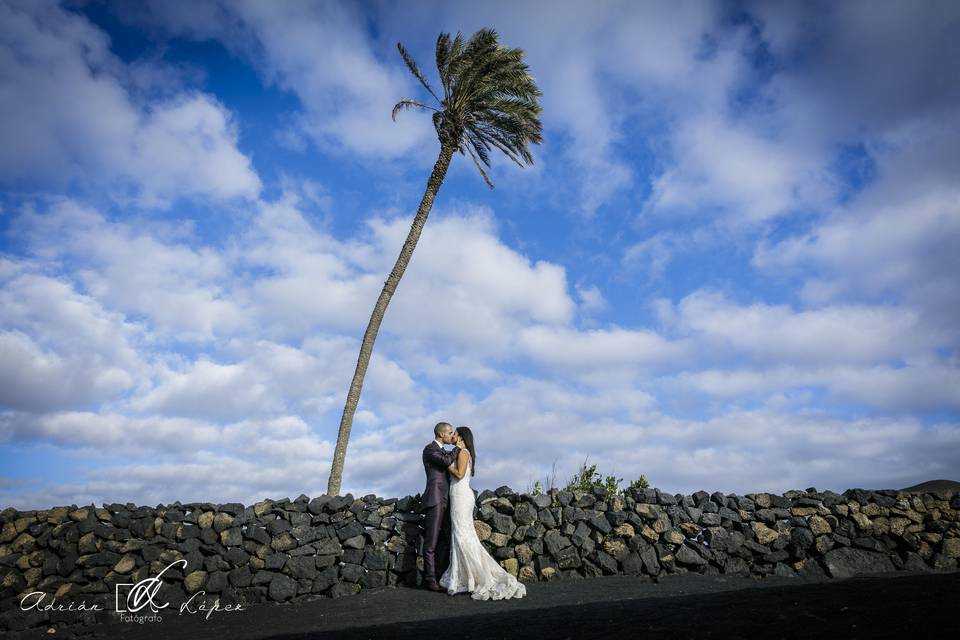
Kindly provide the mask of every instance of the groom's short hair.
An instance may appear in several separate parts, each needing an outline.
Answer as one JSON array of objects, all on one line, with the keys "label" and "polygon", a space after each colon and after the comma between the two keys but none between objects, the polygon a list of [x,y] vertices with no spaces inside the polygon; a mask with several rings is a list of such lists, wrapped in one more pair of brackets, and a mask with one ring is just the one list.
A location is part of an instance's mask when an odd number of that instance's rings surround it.
[{"label": "groom's short hair", "polygon": [[434,429],[435,437],[439,437],[446,426],[447,427],[453,428],[451,424],[446,422],[440,422],[436,424]]}]

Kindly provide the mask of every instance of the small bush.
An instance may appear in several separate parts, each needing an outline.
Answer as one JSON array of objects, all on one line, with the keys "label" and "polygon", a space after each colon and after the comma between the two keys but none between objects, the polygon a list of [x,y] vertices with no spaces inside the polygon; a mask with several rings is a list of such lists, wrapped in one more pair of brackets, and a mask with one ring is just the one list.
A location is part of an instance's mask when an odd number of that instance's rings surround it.
[{"label": "small bush", "polygon": [[[606,500],[615,495],[622,495],[626,490],[619,486],[623,479],[611,475],[605,477],[596,470],[597,464],[588,465],[586,458],[580,469],[567,483],[563,489],[567,491],[576,491],[591,492],[596,487],[603,487]],[[542,495],[556,488],[556,459],[552,468],[552,472],[546,479],[546,487],[538,480],[534,481],[526,493],[530,495]],[[649,483],[645,475],[641,474],[639,478],[630,482],[628,489],[645,489],[650,487]]]},{"label": "small bush", "polygon": [[[592,491],[596,487],[602,487],[605,492],[605,497],[608,499],[614,495],[623,494],[625,490],[620,488],[620,484],[624,479],[613,476],[602,476],[596,469],[596,463],[588,467],[586,458],[578,473],[573,476],[567,485],[566,490]],[[637,480],[631,481],[628,488],[633,489],[637,488],[644,489],[649,488],[649,482],[642,473]]]}]

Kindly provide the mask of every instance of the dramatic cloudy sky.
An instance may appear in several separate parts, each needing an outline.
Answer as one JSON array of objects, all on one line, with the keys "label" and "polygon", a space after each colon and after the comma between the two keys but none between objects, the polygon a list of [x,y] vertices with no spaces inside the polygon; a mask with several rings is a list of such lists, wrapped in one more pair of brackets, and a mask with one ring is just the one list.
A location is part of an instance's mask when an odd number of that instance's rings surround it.
[{"label": "dramatic cloudy sky", "polygon": [[496,158],[490,191],[467,158],[456,157],[375,346],[347,457],[343,492],[400,496],[423,490],[420,451],[439,419],[472,426],[478,438],[476,487],[525,489],[554,470],[560,483],[586,460],[628,482],[641,474],[667,492],[895,488],[934,478],[960,479],[960,9],[956,2],[643,2],[323,3],[258,1],[121,3],[0,0],[0,504],[22,508],[110,502],[252,501],[324,493],[342,405],[369,313],[402,243],[439,146],[426,114],[407,111],[392,123],[389,110],[400,97],[426,97],[396,53],[401,40],[434,79],[433,48],[438,33],[495,27],[504,43],[523,48],[543,94],[544,141],[526,170]]}]

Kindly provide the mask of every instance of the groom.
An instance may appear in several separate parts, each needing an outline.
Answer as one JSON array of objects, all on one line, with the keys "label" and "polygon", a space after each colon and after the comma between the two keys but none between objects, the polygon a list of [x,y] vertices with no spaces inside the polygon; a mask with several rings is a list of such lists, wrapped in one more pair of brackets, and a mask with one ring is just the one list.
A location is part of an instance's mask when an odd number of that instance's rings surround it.
[{"label": "groom", "polygon": [[447,468],[455,461],[458,452],[456,448],[448,451],[443,448],[443,444],[453,444],[457,441],[452,425],[440,421],[434,428],[435,439],[424,448],[422,458],[426,475],[426,486],[421,503],[424,516],[424,534],[422,551],[424,571],[424,585],[433,592],[443,590],[437,582],[435,556],[440,530],[443,526],[448,504],[449,478]]}]

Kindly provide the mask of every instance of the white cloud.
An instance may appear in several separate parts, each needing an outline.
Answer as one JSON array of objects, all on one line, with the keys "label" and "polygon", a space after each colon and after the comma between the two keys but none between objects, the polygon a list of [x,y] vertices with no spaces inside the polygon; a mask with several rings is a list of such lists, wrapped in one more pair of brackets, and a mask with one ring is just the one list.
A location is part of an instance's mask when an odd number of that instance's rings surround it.
[{"label": "white cloud", "polygon": [[122,12],[152,26],[159,26],[175,34],[199,38],[216,38],[232,49],[246,56],[268,82],[295,94],[304,110],[294,122],[277,132],[286,143],[299,144],[296,128],[302,128],[322,149],[352,153],[374,158],[394,158],[414,150],[436,136],[428,118],[402,118],[395,122],[391,119],[391,108],[403,97],[417,98],[421,93],[395,50],[372,49],[363,17],[351,5],[287,3],[279,5],[245,1],[223,3],[164,2],[148,3],[149,11],[129,7]]},{"label": "white cloud", "polygon": [[608,304],[599,288],[595,285],[586,286],[578,283],[575,287],[577,295],[580,300],[579,306],[583,312],[589,314],[599,312],[607,308]]},{"label": "white cloud", "polygon": [[541,326],[532,326],[522,330],[517,340],[522,351],[537,361],[552,367],[558,367],[574,372],[586,372],[595,369],[632,369],[659,365],[689,355],[689,345],[669,341],[652,331],[616,328],[579,331],[571,328],[553,328]]},{"label": "white cloud", "polygon": [[[558,483],[565,483],[588,455],[602,475],[615,474],[627,483],[644,473],[653,485],[667,491],[689,493],[698,490],[733,492],[782,491],[813,486],[840,491],[853,487],[899,488],[923,479],[955,476],[960,448],[960,425],[945,423],[923,427],[915,418],[842,418],[823,413],[793,414],[771,406],[748,410],[729,410],[703,420],[678,418],[657,412],[653,399],[632,386],[585,391],[566,385],[534,380],[510,379],[476,400],[460,396],[435,414],[394,425],[370,435],[363,443],[356,441],[352,454],[371,462],[347,466],[347,484],[351,487],[374,487],[382,495],[401,495],[423,491],[422,467],[417,455],[421,446],[429,441],[434,418],[452,419],[455,425],[467,424],[474,431],[478,449],[478,471],[471,484],[480,490],[507,484],[520,491],[549,474],[555,461]],[[374,461],[388,451],[395,467],[388,471]]]},{"label": "white cloud", "polygon": [[281,399],[276,396],[269,396],[267,388],[245,364],[221,364],[202,359],[193,362],[189,371],[180,375],[174,375],[162,381],[147,394],[131,403],[132,407],[141,412],[162,411],[169,414],[193,415],[206,418],[214,418],[222,416],[240,416],[255,412],[277,410]]},{"label": "white cloud", "polygon": [[815,303],[852,298],[872,300],[892,297],[923,313],[927,320],[956,336],[956,309],[960,307],[960,287],[955,276],[960,266],[955,248],[960,240],[960,195],[952,170],[960,165],[960,122],[955,117],[950,121],[915,122],[886,137],[889,146],[876,153],[876,179],[849,204],[833,209],[823,222],[809,232],[758,246],[753,264],[766,271],[809,274],[803,288],[804,297]]},{"label": "white cloud", "polygon": [[720,227],[700,227],[688,232],[660,231],[628,246],[623,252],[620,262],[623,271],[618,274],[618,278],[630,277],[632,281],[638,274],[649,284],[670,280],[664,277],[668,268],[677,257],[696,252],[706,251],[710,248],[721,246],[731,239]]},{"label": "white cloud", "polygon": [[416,339],[405,340],[399,335],[394,342],[394,350],[399,358],[414,372],[434,381],[475,381],[491,383],[502,375],[498,369],[487,364],[483,354],[458,353],[454,350],[449,356],[441,357],[422,348],[422,343]]},{"label": "white cloud", "polygon": [[720,293],[699,291],[684,298],[678,305],[678,330],[683,334],[695,335],[712,347],[711,352],[742,354],[759,362],[783,362],[805,364],[841,363],[858,364],[874,364],[924,354],[941,345],[947,336],[929,331],[917,313],[901,307],[883,306],[839,305],[815,309],[795,311],[787,305],[774,305],[759,303],[744,306],[729,302]]},{"label": "white cloud", "polygon": [[[79,372],[70,371],[56,352],[42,354],[27,350],[30,339],[21,334],[1,334],[0,349],[9,356],[3,376],[12,382],[5,389],[4,404],[13,408],[42,411],[57,408],[77,395],[74,404],[87,405],[92,401],[111,400],[115,410],[132,412],[139,420],[151,416],[183,417],[221,423],[250,417],[267,418],[293,411],[304,418],[316,421],[342,406],[345,380],[349,380],[358,348],[354,341],[341,338],[328,339],[314,337],[298,348],[262,341],[246,343],[234,338],[228,349],[243,359],[237,362],[216,362],[201,354],[196,360],[176,363],[183,358],[169,358],[182,369],[173,369],[170,364],[159,362],[150,370],[140,370],[138,379],[120,368],[94,368],[89,356],[73,365]],[[373,408],[378,416],[375,421],[398,418],[423,410],[420,394],[408,373],[395,362],[375,353],[366,377],[361,407]],[[133,386],[135,382],[139,392],[125,400],[114,399],[119,393]],[[166,359],[174,354],[144,354],[144,358]]]},{"label": "white cloud", "polygon": [[[486,354],[508,352],[510,336],[528,322],[564,323],[570,320],[576,306],[567,291],[565,269],[542,260],[535,263],[502,243],[497,236],[492,215],[483,209],[450,212],[436,211],[421,236],[410,263],[385,315],[382,331],[423,340],[433,337],[440,338],[439,351],[453,347],[461,355],[464,349],[477,349]],[[410,219],[404,216],[374,217],[367,221],[369,233],[361,239],[340,242],[310,224],[293,198],[264,205],[253,229],[230,249],[244,266],[270,271],[250,283],[251,299],[275,332],[299,335],[318,325],[341,330],[365,327],[375,302],[409,231]]]},{"label": "white cloud", "polygon": [[[825,390],[827,404],[837,401],[895,413],[955,410],[960,399],[955,390],[959,372],[955,356],[944,355],[953,343],[953,332],[928,321],[921,313],[902,306],[840,304],[797,310],[788,305],[736,304],[717,292],[699,291],[682,299],[676,306],[662,300],[655,306],[667,335],[676,335],[689,343],[690,352],[697,355],[696,361],[682,360],[679,367],[650,383],[659,391],[658,399],[679,398],[693,389],[723,402],[715,408],[759,401],[776,394],[795,392],[808,388]],[[824,401],[800,398],[795,407]]]},{"label": "white cloud", "polygon": [[100,212],[70,199],[53,202],[47,211],[40,212],[27,208],[15,219],[14,232],[31,254],[41,259],[66,266],[76,265],[75,277],[91,295],[107,306],[133,316],[142,315],[148,318],[153,329],[166,336],[188,341],[203,341],[217,334],[228,334],[249,326],[249,320],[243,312],[246,302],[242,296],[233,296],[230,287],[230,267],[218,251],[208,246],[192,247],[198,243],[190,226],[176,227],[153,220],[110,221]]},{"label": "white cloud", "polygon": [[20,409],[45,409],[88,404],[92,400],[108,399],[124,391],[133,383],[132,375],[118,367],[99,368],[84,354],[72,354],[65,357],[53,352],[43,350],[29,337],[20,332],[5,331],[0,334],[0,405]]},{"label": "white cloud", "polygon": [[237,147],[237,133],[230,114],[212,96],[198,93],[175,93],[164,87],[168,97],[146,103],[127,87],[128,68],[110,52],[108,36],[80,16],[47,2],[13,2],[0,5],[0,73],[5,79],[0,92],[0,134],[5,142],[0,151],[0,177],[5,183],[24,179],[45,185],[78,183],[90,188],[106,185],[120,198],[129,188],[141,205],[164,206],[179,197],[206,196],[216,198],[255,197],[262,186],[248,159]]},{"label": "white cloud", "polygon": [[19,508],[59,505],[133,501],[139,504],[169,503],[176,500],[189,501],[239,501],[249,505],[267,497],[278,499],[282,493],[320,495],[325,489],[333,445],[312,432],[299,416],[285,416],[237,421],[221,427],[198,419],[152,416],[139,418],[110,413],[59,412],[40,415],[0,412],[0,441],[20,443],[44,442],[52,456],[68,452],[81,455],[88,464],[78,464],[70,482],[48,482],[40,478],[0,488],[0,496],[5,504]]},{"label": "white cloud", "polygon": [[374,248],[366,244],[349,240],[342,243],[331,236],[308,215],[309,205],[300,194],[288,192],[276,201],[260,203],[256,215],[249,226],[227,244],[224,252],[227,260],[242,271],[252,273],[242,277],[251,302],[271,337],[284,338],[308,334],[320,327],[354,329],[367,321],[386,273],[369,273],[363,264]]},{"label": "white cloud", "polygon": [[787,139],[764,137],[749,127],[726,120],[714,113],[689,119],[679,127],[673,139],[673,151],[675,163],[654,180],[651,196],[645,206],[647,213],[662,215],[708,211],[712,216],[715,206],[734,220],[753,223],[792,213],[794,209],[822,204],[833,192],[830,178],[822,168],[823,154],[807,152]]},{"label": "white cloud", "polygon": [[410,94],[413,86],[401,64],[383,65],[369,48],[362,21],[347,5],[308,6],[296,3],[286,4],[284,12],[255,1],[231,5],[257,39],[264,50],[267,73],[281,85],[297,94],[305,108],[308,131],[321,144],[338,143],[350,151],[366,155],[394,157],[403,154],[432,136],[432,128],[425,118],[409,118],[396,123],[390,118],[390,110],[399,99]]},{"label": "white cloud", "polygon": [[819,137],[843,138],[860,126],[860,135],[882,132],[920,116],[950,115],[960,98],[955,81],[949,81],[949,60],[955,58],[957,21],[960,16],[957,5],[949,0],[932,0],[922,12],[901,3],[861,1],[825,4],[813,12],[802,6],[790,3],[751,2],[748,10],[758,19],[765,44],[783,61],[792,61],[803,52],[803,64],[791,64],[772,79],[772,93],[796,120],[797,129]]},{"label": "white cloud", "polygon": [[39,274],[24,272],[3,280],[0,292],[0,365],[0,404],[8,408],[42,410],[88,406],[92,403],[107,401],[135,386],[149,369],[136,349],[143,336],[143,328],[106,309],[95,299],[78,293],[66,282]]},{"label": "white cloud", "polygon": [[332,448],[328,445],[319,447],[310,442],[284,440],[280,444],[267,441],[256,443],[264,447],[264,457],[249,457],[201,451],[192,459],[160,460],[150,459],[114,466],[95,467],[73,480],[61,483],[39,481],[0,490],[0,498],[7,505],[22,509],[74,504],[84,505],[116,502],[149,505],[175,502],[238,502],[249,505],[264,499],[296,498],[301,492],[314,497],[324,493]]},{"label": "white cloud", "polygon": [[[114,408],[144,415],[187,416],[221,421],[293,411],[316,420],[338,409],[356,359],[357,341],[337,334],[363,327],[391,261],[406,234],[407,220],[372,218],[366,239],[339,241],[310,221],[301,207],[329,201],[301,190],[300,196],[289,192],[274,203],[261,203],[250,228],[225,240],[223,249],[201,243],[190,223],[149,219],[114,221],[72,200],[55,200],[42,212],[26,207],[11,222],[12,236],[21,242],[27,256],[3,262],[13,275],[29,266],[64,274],[57,295],[82,300],[113,323],[97,330],[101,346],[124,366],[107,367],[108,362],[75,356],[77,388],[61,384],[63,399],[51,394],[42,406],[53,409],[71,398],[110,400]],[[531,322],[566,323],[576,308],[567,291],[564,269],[545,262],[534,263],[500,243],[489,212],[435,217],[391,307],[384,333],[397,334],[395,347],[382,335],[371,364],[360,408],[369,425],[423,411],[424,396],[406,366],[388,355],[392,348],[433,379],[456,377],[489,380],[497,374],[485,362],[493,354],[510,355],[514,334]],[[23,408],[37,408],[52,377],[65,374],[65,359],[72,351],[66,338],[51,342],[61,327],[28,321],[41,305],[40,291],[55,281],[20,278],[4,286],[9,313],[6,326],[22,328],[3,342],[12,362],[33,372],[11,386]],[[177,347],[184,342],[196,344],[199,353],[186,357]],[[138,345],[121,342],[136,327]],[[87,354],[93,345],[81,344],[74,351]],[[71,337],[92,329],[69,329]],[[75,321],[85,325],[96,321],[83,317]]]},{"label": "white cloud", "polygon": [[[424,230],[410,265],[393,300],[384,324],[385,329],[407,335],[438,336],[461,346],[479,345],[488,353],[503,352],[509,345],[510,336],[530,322],[562,324],[571,320],[576,305],[568,294],[564,267],[544,261],[532,261],[503,244],[496,235],[492,216],[481,209],[461,215],[451,215],[435,218]],[[409,228],[409,219],[395,218],[389,221],[374,220],[371,225],[379,255],[391,260],[390,266],[382,270],[385,275],[392,266],[393,253],[399,250]]]},{"label": "white cloud", "polygon": [[237,147],[238,135],[231,116],[223,106],[208,96],[199,94],[181,96],[151,108],[133,139],[134,147],[127,170],[131,176],[145,186],[143,200],[148,204],[160,205],[173,198],[205,195],[222,199],[238,196],[253,198],[259,194],[261,184],[248,159]]},{"label": "white cloud", "polygon": [[777,218],[803,219],[813,210],[829,208],[844,191],[850,161],[838,153],[845,147],[863,145],[869,161],[904,141],[919,146],[902,168],[926,182],[931,177],[956,172],[957,129],[955,120],[960,94],[942,64],[957,55],[953,37],[960,14],[952,2],[934,2],[925,12],[894,3],[853,2],[823,6],[814,12],[797,4],[754,2],[741,16],[758,30],[711,31],[720,52],[733,57],[724,68],[736,70],[715,83],[702,107],[678,118],[663,150],[669,159],[653,182],[652,194],[645,207],[646,213],[722,215],[731,223],[749,227]]},{"label": "white cloud", "polygon": [[680,394],[691,387],[714,396],[740,401],[753,397],[764,397],[805,387],[820,387],[826,389],[833,399],[861,404],[878,409],[896,412],[955,410],[960,409],[960,371],[956,366],[935,362],[928,362],[896,367],[890,365],[806,367],[783,365],[767,368],[755,368],[713,369],[685,372],[676,376],[677,385],[673,392]]},{"label": "white cloud", "polygon": [[[559,151],[564,162],[572,164],[573,186],[578,212],[588,219],[639,180],[627,158],[636,150],[636,142],[625,137],[624,129],[638,120],[659,122],[663,111],[686,108],[678,98],[695,96],[698,101],[716,100],[716,89],[723,86],[734,72],[733,58],[722,54],[708,60],[698,57],[703,44],[702,37],[715,26],[717,8],[705,3],[696,4],[615,2],[606,4],[604,11],[576,2],[526,3],[489,2],[446,6],[441,23],[454,24],[468,34],[478,27],[495,24],[505,43],[522,48],[527,53],[534,76],[543,92],[543,119],[548,132],[563,136]],[[548,151],[552,144],[549,134],[545,146]],[[544,20],[544,11],[550,14],[550,20]],[[570,182],[564,177],[564,191]]]},{"label": "white cloud", "polygon": [[140,455],[173,453],[189,457],[193,451],[216,445],[221,438],[221,429],[197,419],[159,416],[136,418],[106,411],[60,411],[35,414],[16,412],[0,413],[0,435],[4,441],[28,442],[40,441],[59,446],[83,447],[92,456],[112,456],[120,453]]}]

